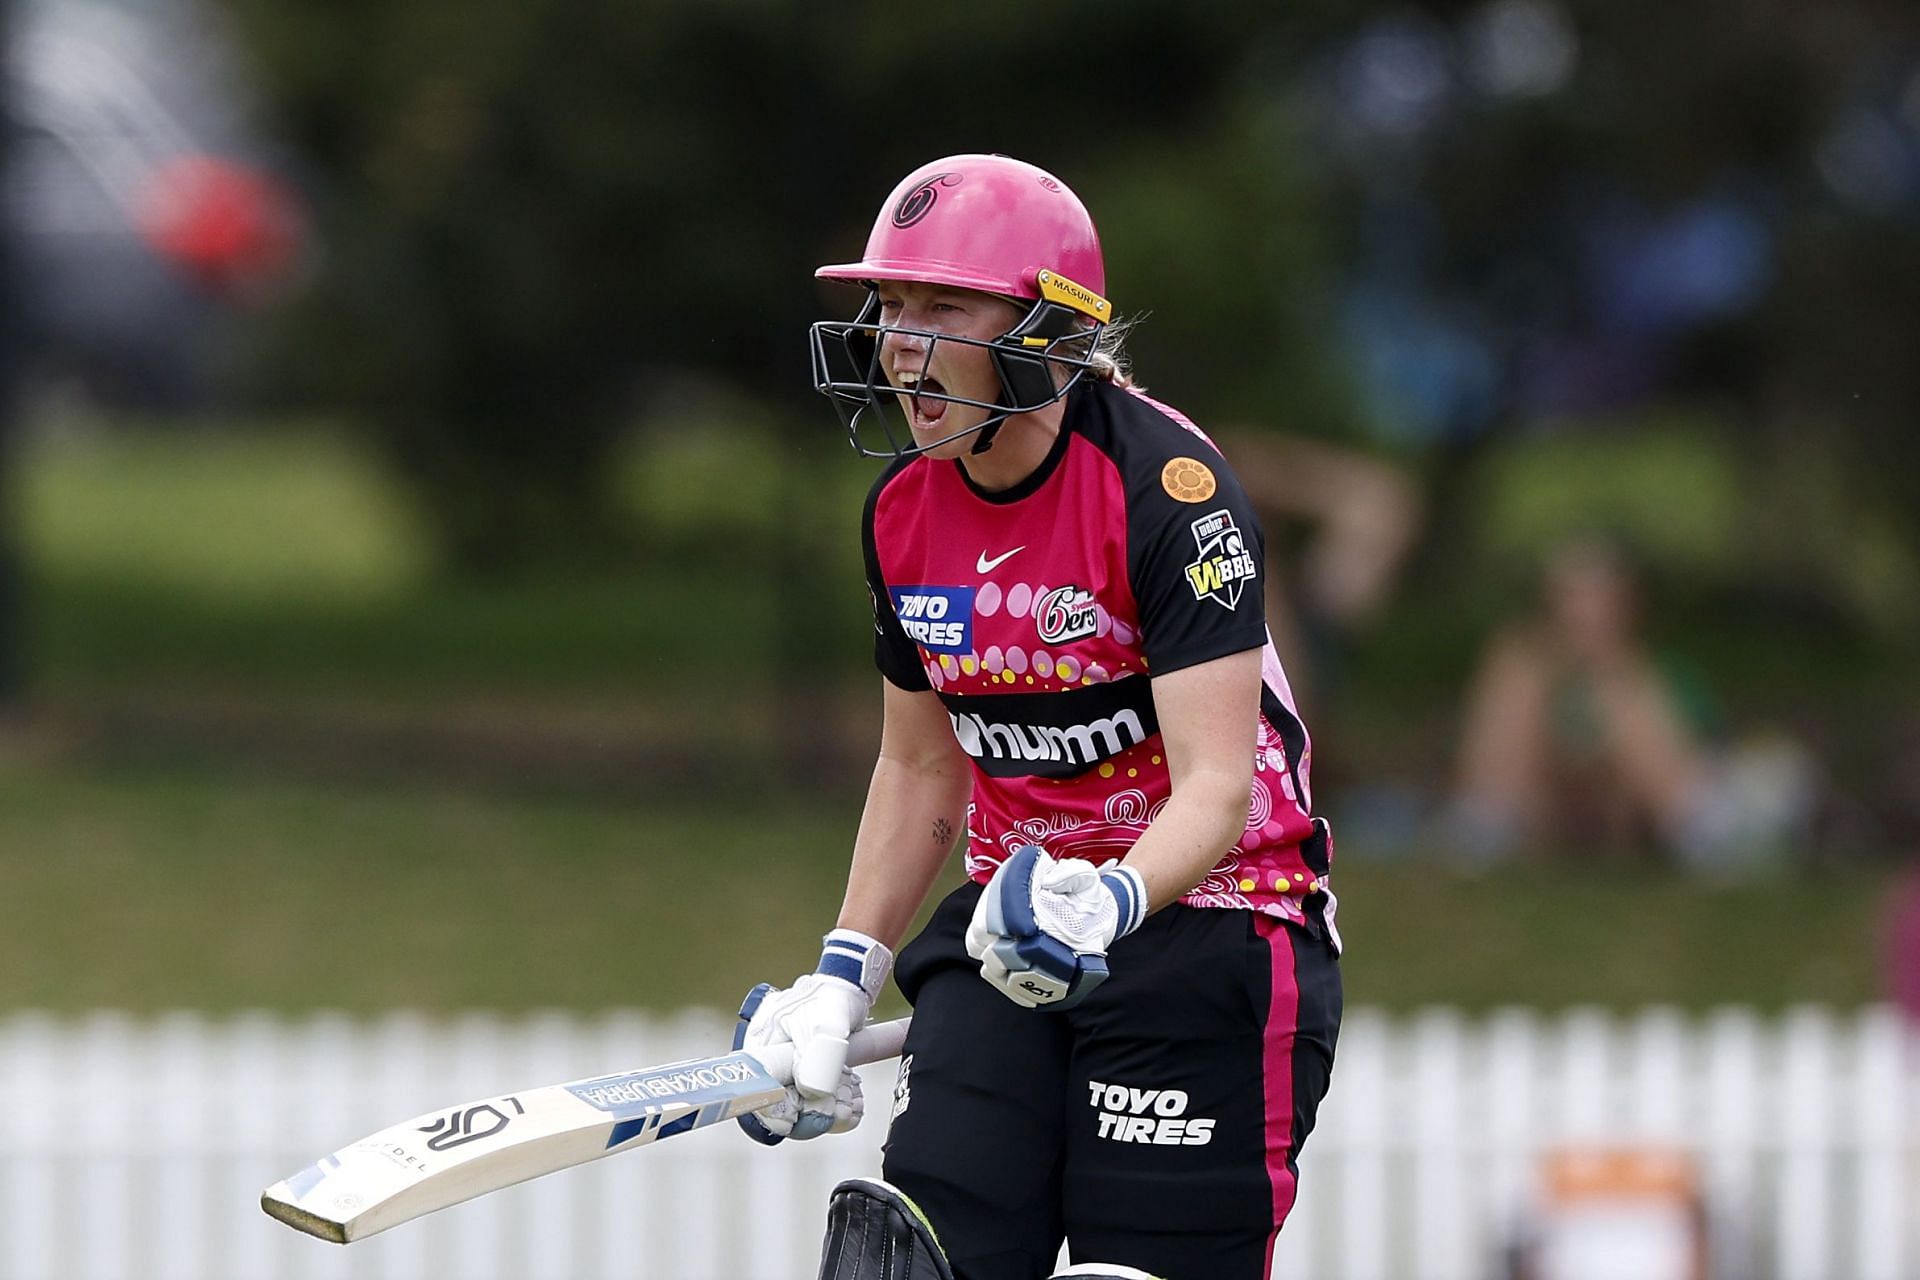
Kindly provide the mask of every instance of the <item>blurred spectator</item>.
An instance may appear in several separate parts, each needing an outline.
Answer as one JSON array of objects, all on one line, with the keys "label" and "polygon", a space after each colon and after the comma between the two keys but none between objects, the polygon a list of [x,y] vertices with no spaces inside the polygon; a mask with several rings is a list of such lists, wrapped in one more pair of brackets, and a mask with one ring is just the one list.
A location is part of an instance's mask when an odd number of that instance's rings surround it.
[{"label": "blurred spectator", "polygon": [[1442,836],[1451,853],[1468,866],[1508,857],[1523,843],[1549,849],[1571,845],[1619,851],[1656,848],[1697,870],[1737,875],[1777,863],[1804,839],[1813,806],[1813,769],[1803,750],[1782,740],[1760,741],[1723,754],[1709,749],[1702,690],[1651,656],[1640,636],[1640,601],[1633,574],[1618,549],[1593,540],[1560,547],[1548,560],[1538,614],[1503,628],[1491,639],[1470,690],[1454,795]]},{"label": "blurred spectator", "polygon": [[[1423,499],[1414,481],[1395,465],[1358,451],[1302,437],[1252,429],[1237,429],[1215,435],[1266,524],[1268,548],[1266,607],[1268,626],[1296,696],[1322,694],[1331,682],[1342,637],[1371,621],[1383,609],[1423,520]],[[1305,526],[1305,540],[1295,557],[1284,553],[1283,527]]]},{"label": "blurred spectator", "polygon": [[1920,871],[1910,871],[1895,882],[1885,908],[1883,950],[1884,993],[1920,1027]]}]

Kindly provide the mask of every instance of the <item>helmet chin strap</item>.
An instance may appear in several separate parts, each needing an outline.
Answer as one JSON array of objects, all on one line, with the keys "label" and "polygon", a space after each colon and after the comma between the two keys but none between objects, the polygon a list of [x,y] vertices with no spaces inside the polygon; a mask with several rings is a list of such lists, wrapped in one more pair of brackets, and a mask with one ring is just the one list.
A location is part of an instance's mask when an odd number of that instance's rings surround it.
[{"label": "helmet chin strap", "polygon": [[1005,424],[1012,410],[1004,409],[990,417],[977,431],[976,439],[969,451],[970,456],[983,454],[991,448],[996,436]]}]

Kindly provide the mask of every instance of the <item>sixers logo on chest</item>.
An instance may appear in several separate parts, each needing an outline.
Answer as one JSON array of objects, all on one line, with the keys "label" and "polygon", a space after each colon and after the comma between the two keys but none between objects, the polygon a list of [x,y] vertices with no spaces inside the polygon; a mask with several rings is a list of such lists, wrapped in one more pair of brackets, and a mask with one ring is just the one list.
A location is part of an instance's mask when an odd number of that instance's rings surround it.
[{"label": "sixers logo on chest", "polygon": [[1092,595],[1078,586],[1068,585],[1049,591],[1035,602],[1033,614],[1040,639],[1047,644],[1060,644],[1095,635],[1098,623],[1098,608]]}]

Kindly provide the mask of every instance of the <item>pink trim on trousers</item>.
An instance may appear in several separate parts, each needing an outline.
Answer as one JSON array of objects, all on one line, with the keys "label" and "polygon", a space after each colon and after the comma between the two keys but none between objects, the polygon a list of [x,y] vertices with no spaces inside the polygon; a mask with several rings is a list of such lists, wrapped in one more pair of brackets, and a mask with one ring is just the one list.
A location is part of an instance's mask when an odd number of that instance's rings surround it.
[{"label": "pink trim on trousers", "polygon": [[1295,1201],[1298,1180],[1287,1162],[1293,1146],[1294,1095],[1293,1060],[1299,1005],[1295,957],[1290,932],[1283,922],[1268,915],[1255,916],[1257,930],[1270,946],[1272,969],[1271,997],[1267,1014],[1264,1057],[1266,1163],[1272,1193],[1273,1227],[1267,1243],[1266,1266],[1270,1274],[1279,1232]]}]

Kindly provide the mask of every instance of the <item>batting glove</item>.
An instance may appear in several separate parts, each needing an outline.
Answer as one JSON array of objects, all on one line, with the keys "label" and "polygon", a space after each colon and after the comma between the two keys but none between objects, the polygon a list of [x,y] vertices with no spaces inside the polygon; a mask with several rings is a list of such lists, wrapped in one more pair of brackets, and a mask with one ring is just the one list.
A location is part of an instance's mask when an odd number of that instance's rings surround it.
[{"label": "batting glove", "polygon": [[851,1130],[865,1112],[859,1078],[846,1064],[848,1038],[863,1025],[892,968],[892,952],[876,940],[852,930],[837,929],[826,936],[818,968],[782,991],[763,984],[751,991],[741,1009],[734,1044],[751,1052],[789,1041],[794,1048],[792,1081],[784,1099],[740,1119],[741,1128],[757,1140],[770,1145],[788,1137],[804,1139]]},{"label": "batting glove", "polygon": [[1114,941],[1138,928],[1145,918],[1147,899],[1145,882],[1137,870],[1119,865],[1101,869],[1082,859],[1054,859],[1037,845],[1025,845],[1000,865],[980,896],[965,936],[968,955],[980,962],[982,977],[1020,1005],[1065,1011],[1082,1001],[1109,975],[1105,955]]}]

